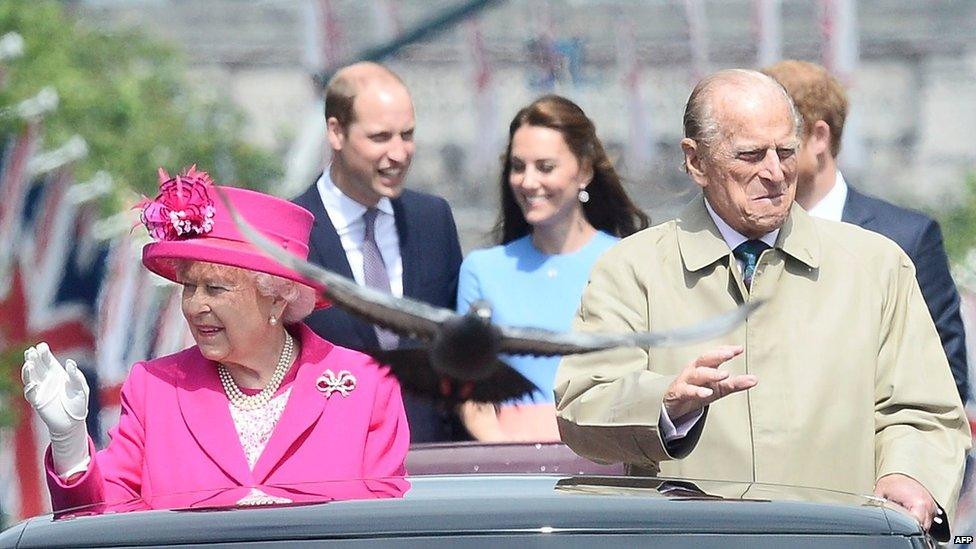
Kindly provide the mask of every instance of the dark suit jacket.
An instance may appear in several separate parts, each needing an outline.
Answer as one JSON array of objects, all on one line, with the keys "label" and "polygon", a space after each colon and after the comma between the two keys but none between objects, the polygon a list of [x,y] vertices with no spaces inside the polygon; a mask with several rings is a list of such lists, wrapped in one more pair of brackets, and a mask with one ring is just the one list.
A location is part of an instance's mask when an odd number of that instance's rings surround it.
[{"label": "dark suit jacket", "polygon": [[960,298],[950,274],[941,231],[937,222],[928,216],[861,193],[849,186],[848,194],[841,220],[881,234],[896,242],[910,257],[915,265],[918,284],[935,324],[948,359],[951,371],[963,404],[969,400],[968,370],[963,325],[960,314]]},{"label": "dark suit jacket", "polygon": [[[403,194],[392,201],[403,267],[403,295],[432,305],[454,310],[459,270],[462,255],[451,209],[443,198],[405,189]],[[324,207],[315,183],[293,201],[311,212],[315,219],[310,239],[309,260],[350,279],[354,278],[347,258],[335,228]],[[373,325],[363,321],[336,307],[312,312],[305,322],[315,333],[337,345],[358,350],[376,349],[378,345]],[[437,408],[431,401],[408,394],[403,394],[413,442],[433,442],[469,438],[454,414]]]}]

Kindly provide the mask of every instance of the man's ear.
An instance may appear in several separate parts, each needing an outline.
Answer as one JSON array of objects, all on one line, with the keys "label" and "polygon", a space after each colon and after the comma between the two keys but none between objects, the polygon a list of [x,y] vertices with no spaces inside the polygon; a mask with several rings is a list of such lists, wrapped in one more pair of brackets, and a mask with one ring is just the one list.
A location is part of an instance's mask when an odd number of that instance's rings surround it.
[{"label": "man's ear", "polygon": [[828,124],[824,120],[819,120],[813,124],[806,141],[805,146],[810,147],[812,152],[817,155],[830,152],[832,133]]},{"label": "man's ear", "polygon": [[680,144],[684,155],[684,168],[688,173],[696,184],[703,188],[707,186],[707,181],[702,163],[703,161],[703,151],[698,142],[690,138],[683,138]]},{"label": "man's ear", "polygon": [[336,117],[329,117],[327,120],[327,137],[332,150],[337,151],[342,150],[346,135],[345,134],[345,129]]}]

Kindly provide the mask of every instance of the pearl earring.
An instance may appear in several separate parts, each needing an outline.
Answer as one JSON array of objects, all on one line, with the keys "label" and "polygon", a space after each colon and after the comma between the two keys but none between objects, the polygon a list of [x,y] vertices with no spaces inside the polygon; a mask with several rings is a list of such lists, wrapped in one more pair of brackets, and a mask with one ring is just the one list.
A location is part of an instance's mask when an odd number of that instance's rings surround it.
[{"label": "pearl earring", "polygon": [[276,326],[278,322],[278,320],[276,316],[275,315],[271,315],[269,319],[269,324],[272,326]]},{"label": "pearl earring", "polygon": [[578,200],[582,203],[586,203],[590,200],[590,196],[588,192],[585,188],[579,190],[578,196]]}]

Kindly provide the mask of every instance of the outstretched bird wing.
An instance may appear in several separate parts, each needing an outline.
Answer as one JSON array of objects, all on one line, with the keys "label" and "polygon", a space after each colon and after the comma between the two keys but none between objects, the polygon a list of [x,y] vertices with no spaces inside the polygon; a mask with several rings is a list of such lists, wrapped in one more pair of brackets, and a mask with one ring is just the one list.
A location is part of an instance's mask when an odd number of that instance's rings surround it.
[{"label": "outstretched bird wing", "polygon": [[281,249],[242,218],[218,187],[217,191],[240,232],[258,248],[283,265],[320,284],[319,291],[332,302],[368,321],[406,337],[429,341],[437,334],[440,324],[449,319],[458,316],[454,311],[429,305],[409,298],[399,298],[372,288],[359,286],[356,282],[299,258]]},{"label": "outstretched bird wing", "polygon": [[[407,337],[430,342],[439,332],[444,321],[460,316],[453,311],[406,298],[400,298],[366,287],[361,287],[353,281],[297,257],[281,249],[244,220],[221,191],[216,189],[238,228],[246,238],[267,254],[287,267],[324,287],[319,290],[333,302],[373,323]],[[555,332],[541,329],[523,328],[496,325],[501,334],[500,353],[548,356],[585,353],[618,347],[653,347],[676,346],[710,339],[726,334],[740,324],[762,302],[757,300],[745,304],[728,313],[722,314],[696,325],[660,332],[611,333],[567,332]]]},{"label": "outstretched bird wing", "polygon": [[744,304],[730,312],[715,316],[698,324],[661,332],[608,333],[590,332],[556,332],[539,329],[498,326],[502,336],[500,352],[512,354],[522,354],[542,356],[548,356],[587,353],[618,347],[636,347],[643,348],[677,346],[712,339],[728,333],[744,321],[751,312],[761,305],[761,300],[755,300]]},{"label": "outstretched bird wing", "polygon": [[378,350],[370,352],[379,362],[388,365],[404,390],[452,405],[469,400],[480,402],[497,403],[519,398],[539,389],[519,372],[499,359],[491,367],[492,374],[488,378],[475,381],[452,378],[439,373],[430,366],[428,350],[419,346],[389,350]]}]

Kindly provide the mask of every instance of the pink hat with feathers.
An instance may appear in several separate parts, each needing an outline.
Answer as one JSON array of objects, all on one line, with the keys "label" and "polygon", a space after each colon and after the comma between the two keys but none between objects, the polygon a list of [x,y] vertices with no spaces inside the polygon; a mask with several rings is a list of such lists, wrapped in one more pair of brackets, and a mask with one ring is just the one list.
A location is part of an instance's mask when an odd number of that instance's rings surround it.
[{"label": "pink hat with feathers", "polygon": [[[143,200],[137,207],[141,209],[141,220],[154,240],[143,247],[143,263],[149,270],[174,282],[179,282],[173,260],[178,259],[208,262],[271,274],[315,288],[315,283],[284,267],[247,241],[237,229],[229,213],[217,196],[214,183],[206,172],[198,171],[195,165],[172,178],[160,167],[160,191],[156,198]],[[302,259],[307,259],[309,237],[314,218],[312,214],[300,206],[270,195],[245,189],[220,186],[222,192],[246,221],[285,250]],[[328,307],[330,303],[317,292],[316,308]]]}]

